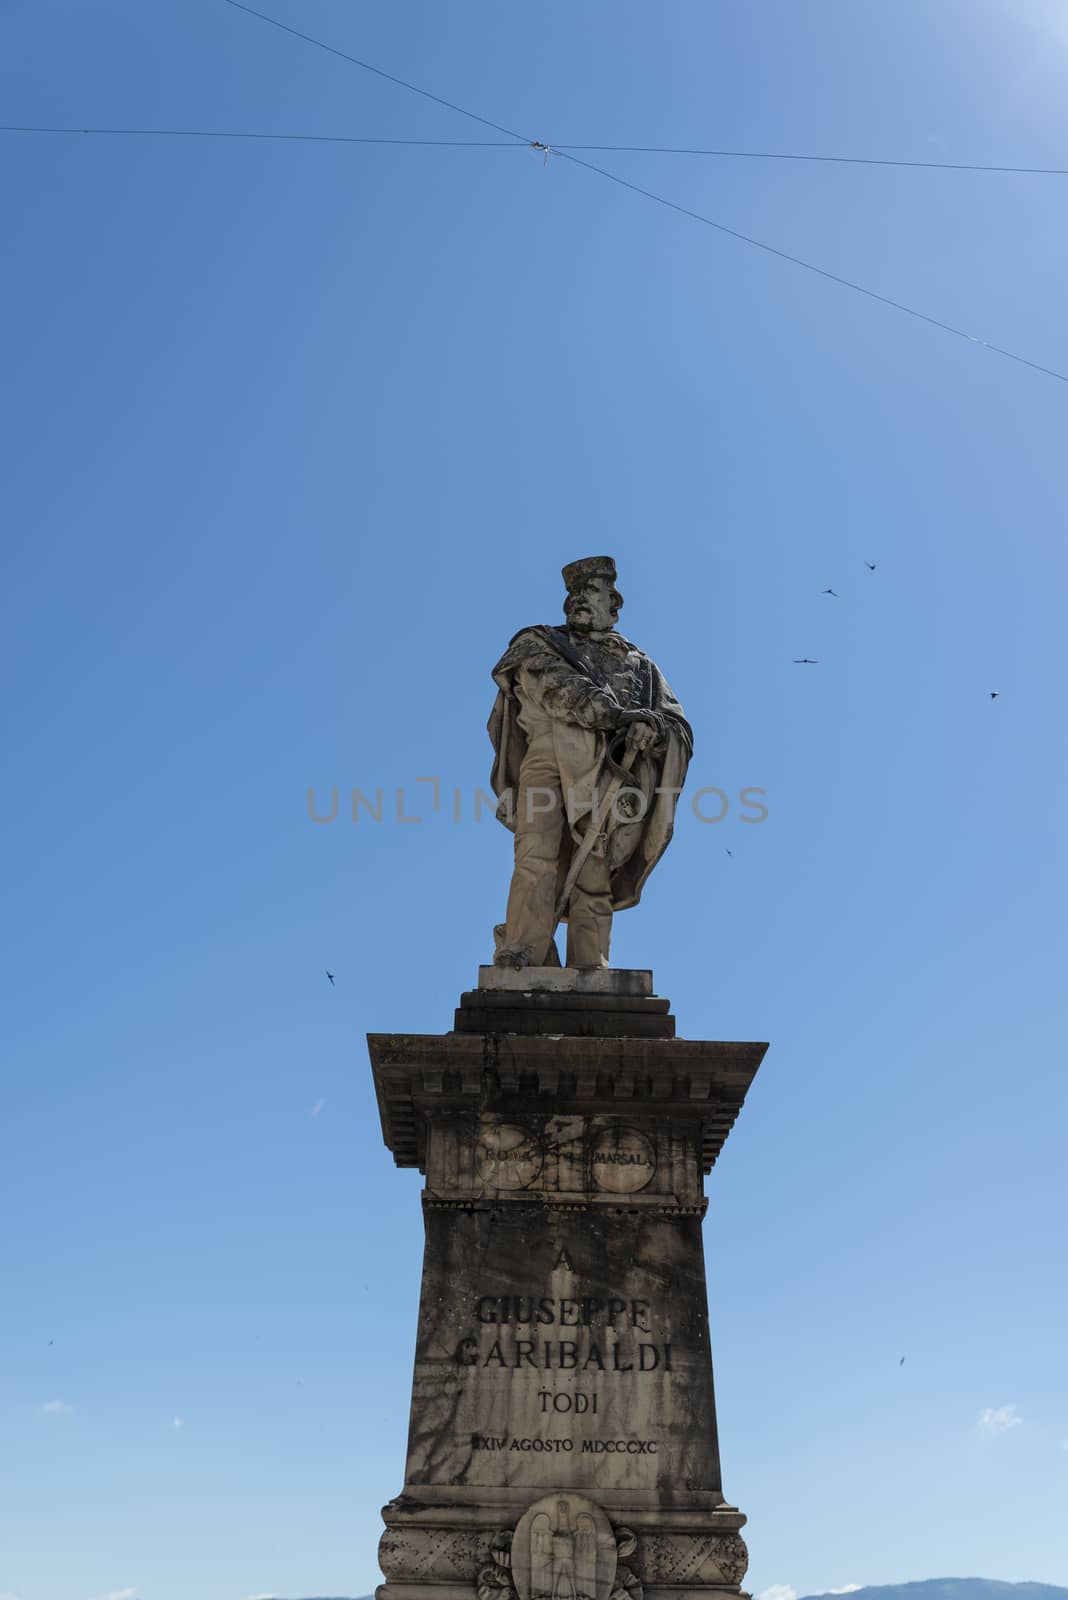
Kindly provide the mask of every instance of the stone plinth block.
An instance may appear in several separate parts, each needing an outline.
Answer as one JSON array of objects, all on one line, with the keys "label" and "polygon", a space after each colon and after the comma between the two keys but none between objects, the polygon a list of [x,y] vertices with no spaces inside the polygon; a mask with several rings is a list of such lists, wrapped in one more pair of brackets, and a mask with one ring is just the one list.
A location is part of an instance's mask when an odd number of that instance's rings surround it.
[{"label": "stone plinth block", "polygon": [[422,1170],[426,1240],[404,1488],[384,1511],[381,1600],[504,1600],[692,1600],[738,1594],[746,1563],[742,1514],[725,1500],[720,1471],[702,1239],[704,1181],[742,1104],[766,1046],[676,1039],[667,1003],[629,981],[593,992],[497,990],[491,1004],[482,988],[464,997],[452,1034],[368,1037],[385,1139],[398,1164]]},{"label": "stone plinth block", "polygon": [[648,996],[652,994],[652,972],[646,969],[582,969],[545,966],[520,968],[481,966],[478,973],[479,990],[536,993],[550,992],[593,995]]}]

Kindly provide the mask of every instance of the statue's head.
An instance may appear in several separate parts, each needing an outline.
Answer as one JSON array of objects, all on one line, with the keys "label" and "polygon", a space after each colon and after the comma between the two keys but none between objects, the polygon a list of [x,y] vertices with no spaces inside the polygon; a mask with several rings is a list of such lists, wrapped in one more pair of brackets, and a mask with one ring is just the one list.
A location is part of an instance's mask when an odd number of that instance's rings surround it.
[{"label": "statue's head", "polygon": [[617,576],[615,562],[611,557],[600,556],[582,559],[568,564],[561,571],[568,592],[564,602],[564,613],[569,627],[580,632],[606,632],[614,627],[624,600],[615,585]]}]

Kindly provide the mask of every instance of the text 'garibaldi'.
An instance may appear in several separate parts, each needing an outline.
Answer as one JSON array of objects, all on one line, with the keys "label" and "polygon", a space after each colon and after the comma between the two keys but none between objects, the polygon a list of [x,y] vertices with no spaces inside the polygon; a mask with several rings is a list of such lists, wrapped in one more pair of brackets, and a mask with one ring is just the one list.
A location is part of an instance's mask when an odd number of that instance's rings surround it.
[{"label": "text 'garibaldi'", "polygon": [[559,920],[568,922],[566,967],[583,969],[608,967],[612,912],[637,904],[645,881],[671,839],[676,805],[692,751],[692,731],[665,678],[651,658],[614,630],[623,599],[616,587],[616,567],[611,557],[590,557],[565,566],[564,626],[527,626],[514,637],[492,673],[499,690],[488,726],[495,753],[491,784],[499,801],[497,815],[515,833],[515,863],[504,924],[496,929],[495,965],[519,967],[559,964],[554,935]]}]

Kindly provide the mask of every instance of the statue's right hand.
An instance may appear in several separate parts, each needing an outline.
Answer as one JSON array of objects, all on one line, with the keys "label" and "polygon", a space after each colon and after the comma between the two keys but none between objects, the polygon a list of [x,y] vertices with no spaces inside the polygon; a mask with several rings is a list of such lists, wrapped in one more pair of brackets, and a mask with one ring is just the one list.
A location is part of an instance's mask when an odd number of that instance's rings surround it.
[{"label": "statue's right hand", "polygon": [[652,748],[658,744],[661,738],[662,730],[660,722],[655,713],[648,710],[624,710],[620,716],[620,726],[625,732],[626,749],[640,752]]},{"label": "statue's right hand", "polygon": [[627,749],[634,749],[640,752],[651,747],[657,740],[657,730],[654,724],[644,718],[631,721],[626,730],[626,737],[625,741]]}]

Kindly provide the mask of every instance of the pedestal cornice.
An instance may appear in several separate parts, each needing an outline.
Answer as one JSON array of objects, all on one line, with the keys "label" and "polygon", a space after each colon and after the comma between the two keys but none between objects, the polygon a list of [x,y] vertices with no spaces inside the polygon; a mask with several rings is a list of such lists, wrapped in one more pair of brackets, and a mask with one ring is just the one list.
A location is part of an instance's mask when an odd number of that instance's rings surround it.
[{"label": "pedestal cornice", "polygon": [[738,1115],[767,1047],[765,1043],[665,1039],[451,1033],[442,1035],[368,1034],[368,1042],[384,1137],[397,1166],[426,1169],[427,1117],[445,1110],[546,1110],[587,1115],[627,1113],[644,1121],[664,1117],[699,1121],[703,1172],[710,1172]]}]

